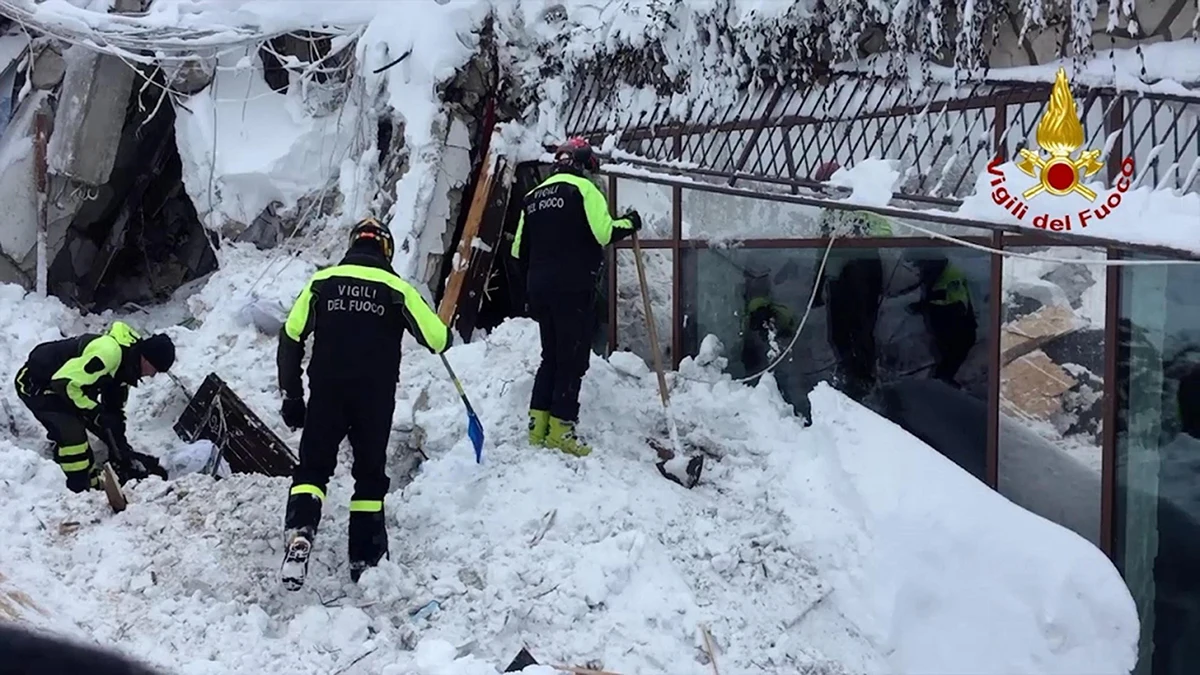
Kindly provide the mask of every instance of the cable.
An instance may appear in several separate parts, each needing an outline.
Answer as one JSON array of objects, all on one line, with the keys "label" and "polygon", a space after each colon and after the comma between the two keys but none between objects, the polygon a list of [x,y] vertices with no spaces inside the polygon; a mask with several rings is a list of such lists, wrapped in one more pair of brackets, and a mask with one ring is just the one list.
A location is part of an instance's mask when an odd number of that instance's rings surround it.
[{"label": "cable", "polygon": [[1009,249],[997,249],[967,241],[950,235],[946,235],[926,228],[902,221],[894,221],[895,223],[919,232],[933,238],[949,241],[964,247],[1006,257],[1020,258],[1062,264],[1093,265],[1107,267],[1138,266],[1143,265],[1195,265],[1200,264],[1200,260],[1185,260],[1175,259],[1153,260],[1106,260],[1066,259],[1013,252]]},{"label": "cable", "polygon": [[[923,227],[900,221],[894,222],[931,237],[951,242],[969,248],[1000,256],[1035,260],[1060,264],[1083,265],[1095,265],[1107,267],[1149,265],[1177,264],[1192,265],[1200,264],[1200,260],[1102,260],[1068,259],[1017,253],[1007,249],[997,249],[973,243],[950,235],[946,235]],[[803,315],[788,345],[768,366],[753,374],[730,380],[735,383],[744,383],[752,381],[773,370],[791,353],[806,323],[820,288],[819,281],[822,277],[836,237],[834,233],[830,237],[818,268],[816,279]],[[701,382],[705,381],[676,372],[674,376],[687,381]]]},{"label": "cable", "polygon": [[772,371],[792,350],[807,321],[820,288],[819,282],[823,274],[834,243],[837,238],[836,234],[832,234],[830,238],[818,268],[816,278],[818,282],[813,284],[813,288],[804,313],[787,347],[777,356],[775,360],[762,370],[752,375],[732,380],[736,383],[743,383],[757,378],[764,374]]}]

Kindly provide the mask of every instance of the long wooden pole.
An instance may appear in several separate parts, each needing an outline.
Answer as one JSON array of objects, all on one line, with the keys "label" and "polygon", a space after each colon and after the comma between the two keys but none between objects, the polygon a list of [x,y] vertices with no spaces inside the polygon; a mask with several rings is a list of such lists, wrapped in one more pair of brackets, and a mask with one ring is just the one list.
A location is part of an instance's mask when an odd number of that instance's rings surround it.
[{"label": "long wooden pole", "polygon": [[484,158],[470,203],[467,217],[463,231],[457,245],[455,256],[443,294],[438,313],[444,324],[452,325],[463,284],[469,270],[473,245],[486,209],[494,177],[492,172],[495,164],[493,156],[489,153]]},{"label": "long wooden pole", "polygon": [[[644,267],[642,250],[637,232],[635,230],[632,236],[633,250],[643,304],[648,334],[651,345],[652,357],[657,379],[660,396],[668,422],[669,432],[673,449],[676,454],[682,454],[682,448],[669,398],[657,333]],[[660,459],[670,459],[660,452]]]}]

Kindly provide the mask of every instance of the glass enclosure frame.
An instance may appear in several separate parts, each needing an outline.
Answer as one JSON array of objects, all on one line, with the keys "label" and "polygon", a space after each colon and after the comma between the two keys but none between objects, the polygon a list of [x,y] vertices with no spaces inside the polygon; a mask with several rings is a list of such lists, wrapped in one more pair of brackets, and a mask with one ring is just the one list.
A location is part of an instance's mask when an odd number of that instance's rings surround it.
[{"label": "glass enclosure frame", "polygon": [[[658,336],[665,344],[669,339],[671,362],[663,366],[677,368],[683,356],[684,317],[682,284],[684,251],[709,248],[707,239],[683,237],[683,191],[718,192],[755,199],[789,201],[786,196],[696,182],[683,185],[666,178],[608,174],[606,189],[611,211],[616,214],[619,201],[618,180],[653,183],[671,187],[670,237],[639,240],[643,250],[667,250],[672,254],[670,334]],[[1114,525],[1117,394],[1118,324],[1120,319],[1121,267],[1109,266],[1104,270],[1105,297],[1101,448],[1100,549],[1112,559],[1114,555]],[[997,490],[999,473],[1001,331],[1003,323],[1003,255],[990,254],[990,295],[988,328],[986,485]],[[907,219],[976,228],[980,235],[955,237],[998,250],[1021,247],[1052,246],[1056,248],[1103,247],[1109,260],[1118,259],[1136,250],[1162,253],[1153,247],[1113,246],[1111,242],[1084,237],[1066,239],[1028,231],[1014,232],[965,219],[933,213],[916,215],[905,213]],[[834,241],[833,248],[866,248],[893,249],[944,247],[955,244],[933,237],[845,237]],[[608,354],[617,349],[617,251],[632,249],[631,239],[621,240],[607,249]],[[827,237],[740,239],[743,248],[823,249],[829,244]]]}]

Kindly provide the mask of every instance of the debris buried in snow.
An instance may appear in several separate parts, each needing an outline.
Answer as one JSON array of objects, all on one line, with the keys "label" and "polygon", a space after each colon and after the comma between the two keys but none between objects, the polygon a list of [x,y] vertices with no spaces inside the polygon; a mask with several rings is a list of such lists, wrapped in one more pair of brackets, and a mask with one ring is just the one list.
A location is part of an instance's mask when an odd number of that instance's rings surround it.
[{"label": "debris buried in snow", "polygon": [[127,502],[120,484],[116,475],[110,463],[106,462],[103,466],[102,473],[102,480],[103,488],[110,506],[114,513],[120,513],[126,509]]}]

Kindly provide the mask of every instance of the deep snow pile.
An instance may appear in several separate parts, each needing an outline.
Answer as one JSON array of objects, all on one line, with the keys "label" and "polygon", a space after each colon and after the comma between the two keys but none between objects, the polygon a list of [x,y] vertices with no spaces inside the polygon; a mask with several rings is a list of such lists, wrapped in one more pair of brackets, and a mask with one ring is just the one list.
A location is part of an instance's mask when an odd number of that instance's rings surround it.
[{"label": "deep snow pile", "polygon": [[[16,416],[21,437],[1,440],[0,572],[46,612],[27,612],[28,621],[118,647],[177,673],[358,673],[468,675],[496,672],[526,643],[542,663],[599,663],[616,673],[710,673],[701,655],[700,624],[710,626],[724,673],[800,672],[807,664],[829,673],[1128,673],[1134,662],[1138,620],[1126,587],[1104,555],[1076,535],[1014,506],[908,435],[822,385],[811,395],[815,425],[803,429],[769,381],[753,389],[719,376],[715,341],[682,367],[690,379],[675,381],[674,400],[684,435],[724,453],[693,492],[658,477],[643,439],[663,422],[646,364],[627,353],[593,361],[582,392],[582,426],[598,450],[583,461],[524,444],[524,414],[537,352],[535,327],[513,319],[484,341],[455,347],[448,353],[489,433],[484,465],[476,465],[465,436],[463,410],[438,361],[408,342],[395,426],[413,420],[425,430],[427,461],[413,482],[387,501],[393,559],[353,586],[348,580],[344,542],[350,482],[345,456],[332,486],[308,587],[297,594],[284,593],[275,580],[282,549],[281,520],[287,480],[242,475],[216,482],[200,476],[130,485],[131,508],[114,517],[99,495],[70,495],[53,463],[38,456],[41,435],[9,386],[0,397]],[[272,339],[242,322],[240,309],[266,260],[253,249],[226,247],[221,271],[182,304],[201,322],[196,329],[168,328],[179,344],[178,374],[192,387],[215,370],[294,448],[299,439],[277,419]],[[99,323],[100,316],[82,320],[53,300],[40,300],[0,286],[1,376],[7,383],[34,343]],[[158,454],[178,442],[169,429],[186,401],[167,377],[144,383],[131,397],[131,440]],[[261,302],[288,302],[313,266],[297,260],[254,291]],[[183,309],[129,319],[153,328]],[[433,600],[440,606],[424,619],[409,614]]]}]

